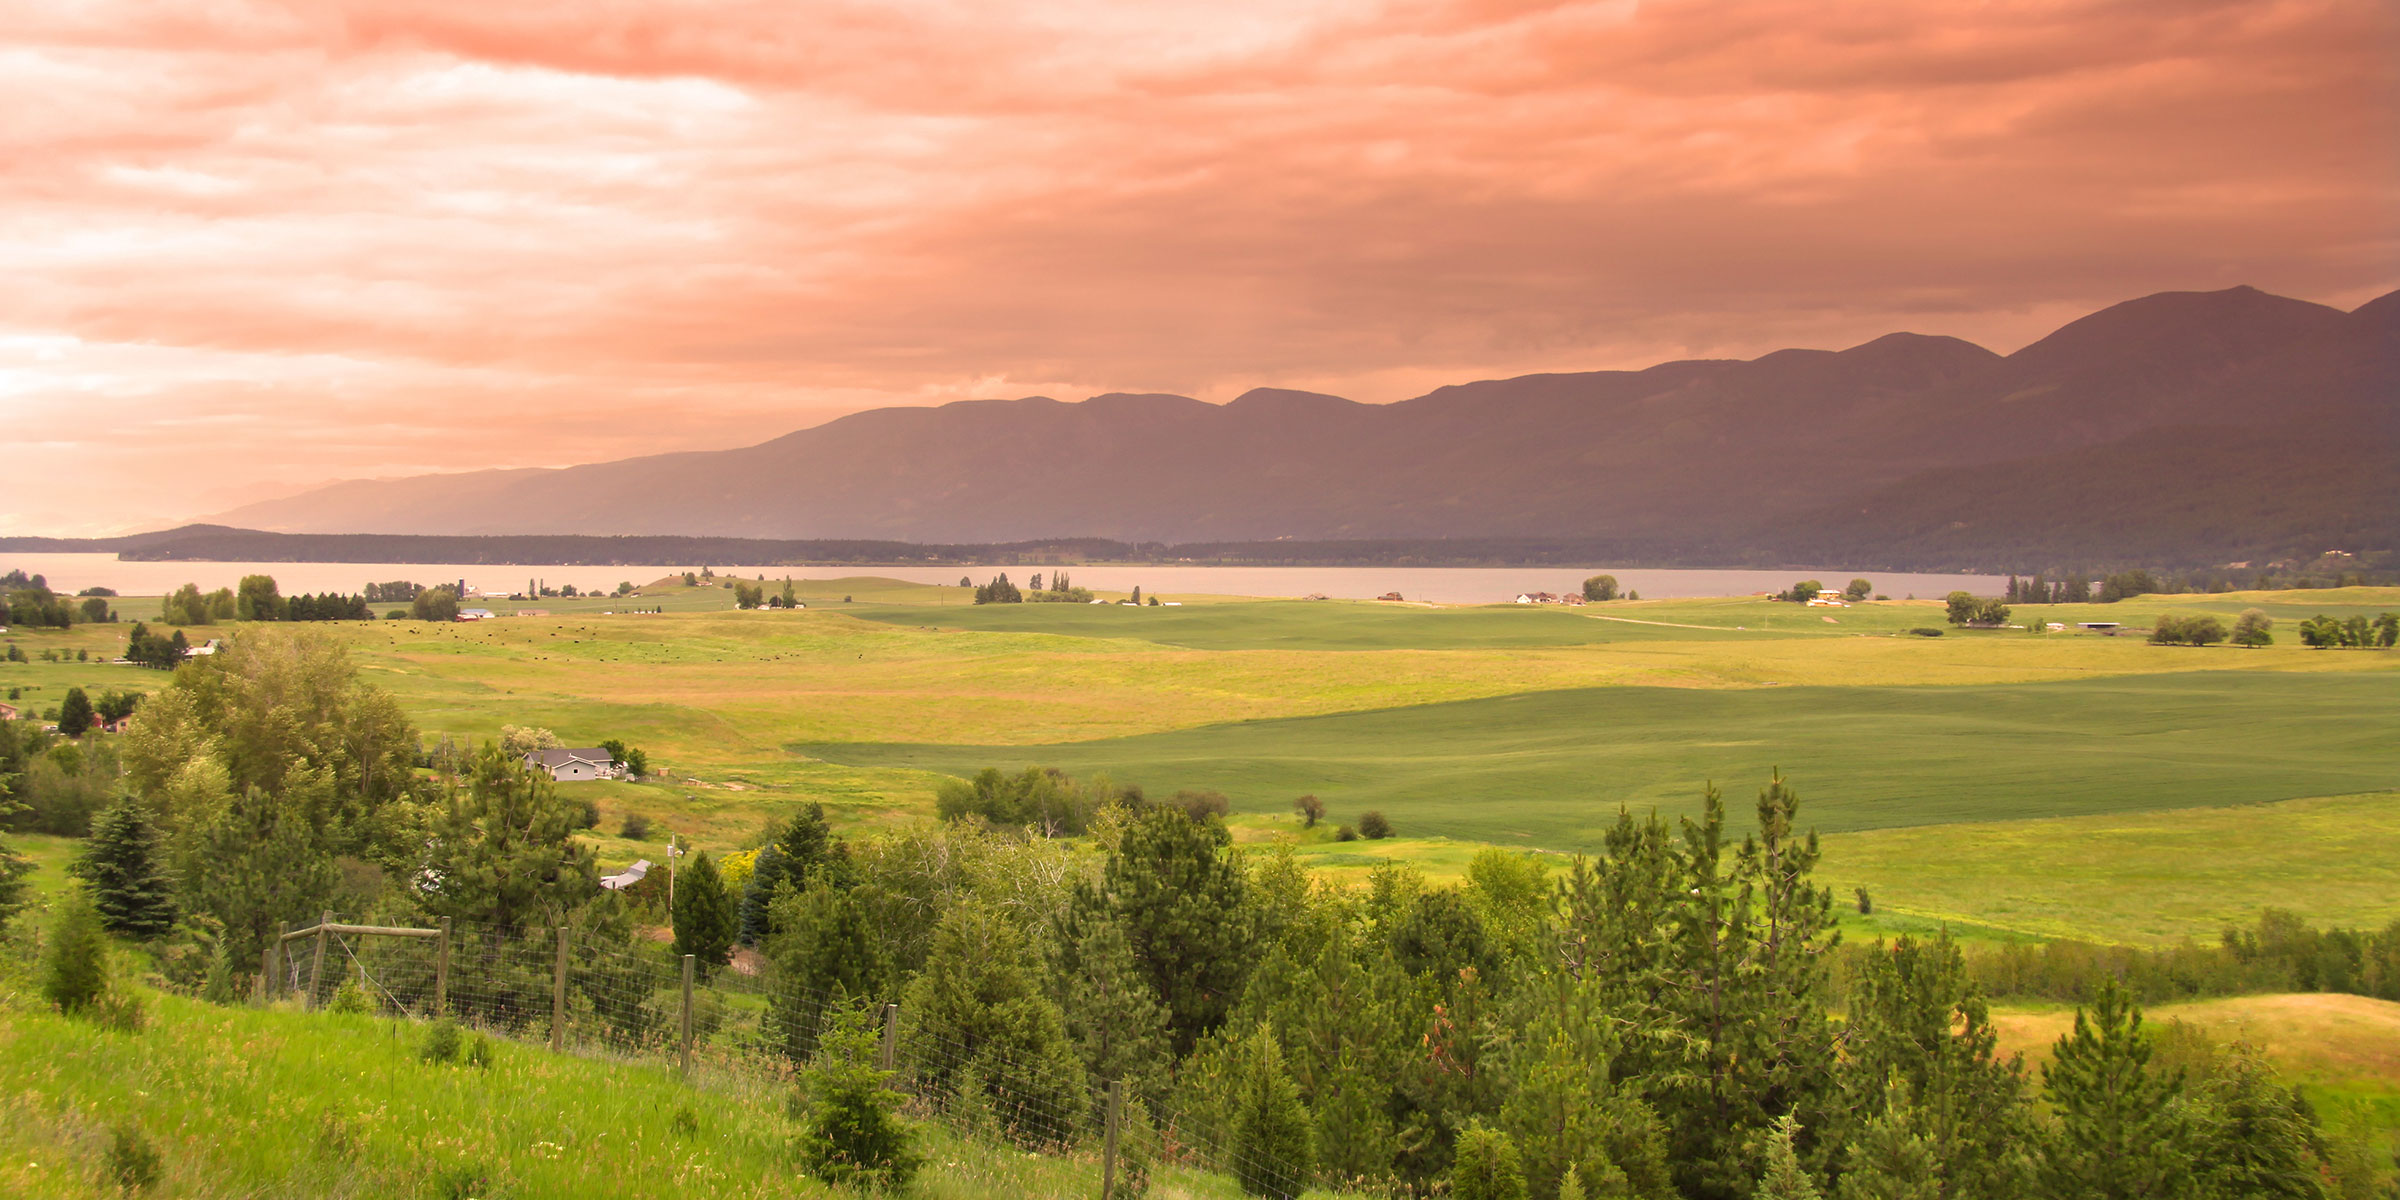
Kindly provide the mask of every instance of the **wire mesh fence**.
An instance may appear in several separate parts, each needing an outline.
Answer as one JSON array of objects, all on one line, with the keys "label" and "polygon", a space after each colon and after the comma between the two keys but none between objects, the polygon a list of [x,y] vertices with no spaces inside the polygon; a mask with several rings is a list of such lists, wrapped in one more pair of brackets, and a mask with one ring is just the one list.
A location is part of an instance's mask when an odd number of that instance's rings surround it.
[{"label": "wire mesh fence", "polygon": [[[1009,1159],[1039,1158],[1047,1193],[1135,1197],[1164,1175],[1211,1171],[1299,1186],[1307,1180],[1301,1166],[1265,1161],[1233,1144],[1214,1125],[1149,1111],[1120,1085],[1088,1079],[1073,1055],[1032,1062],[991,1040],[969,1041],[927,1027],[888,999],[843,996],[786,976],[758,955],[711,967],[657,948],[537,926],[510,928],[446,921],[436,926],[373,925],[329,912],[310,925],[285,929],[260,966],[258,997],[423,1022],[445,1017],[491,1035],[582,1056],[667,1064],[700,1082],[789,1085],[818,1052],[818,1039],[836,1012],[869,1009],[879,1035],[879,1060],[908,1115],[986,1151],[980,1169],[971,1155],[945,1162],[951,1171],[1000,1171]],[[993,1182],[1011,1189],[1028,1187],[1021,1160]]]}]

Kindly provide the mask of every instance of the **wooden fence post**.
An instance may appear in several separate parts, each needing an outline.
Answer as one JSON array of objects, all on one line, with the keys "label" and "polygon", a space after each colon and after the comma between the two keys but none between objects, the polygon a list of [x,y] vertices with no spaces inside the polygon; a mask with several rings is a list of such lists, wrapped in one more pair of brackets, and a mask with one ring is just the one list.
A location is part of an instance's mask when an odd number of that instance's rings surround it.
[{"label": "wooden fence post", "polygon": [[1115,1182],[1121,1132],[1124,1097],[1124,1081],[1120,1078],[1111,1082],[1108,1091],[1104,1140],[1103,1174],[1101,1200],[1115,1200]]},{"label": "wooden fence post", "polygon": [[306,1007],[312,1010],[320,1006],[318,995],[321,986],[322,968],[329,936],[326,927],[332,923],[333,912],[325,910],[321,915],[315,938],[315,944],[308,984],[309,988]]},{"label": "wooden fence post", "polygon": [[879,1065],[885,1071],[896,1070],[896,1056],[898,1037],[899,1006],[895,1003],[887,1003],[884,1013],[885,1018]]},{"label": "wooden fence post", "polygon": [[437,967],[434,993],[433,1014],[437,1020],[447,1015],[447,990],[451,958],[451,918],[443,917],[440,923],[440,933],[437,954]]},{"label": "wooden fence post", "polygon": [[682,1075],[688,1080],[691,1073],[691,1060],[694,1038],[694,986],[696,963],[696,956],[687,954],[682,957],[682,1001],[680,1026],[681,1066]]},{"label": "wooden fence post", "polygon": [[564,1050],[564,1023],[570,930],[565,925],[557,928],[557,947],[553,986],[553,1011],[551,1027],[550,1048],[554,1053]]},{"label": "wooden fence post", "polygon": [[282,955],[284,944],[283,935],[288,932],[289,922],[279,922],[275,938],[262,953],[262,964],[259,985],[253,1000],[261,1007],[271,1002],[275,990],[279,961]]}]

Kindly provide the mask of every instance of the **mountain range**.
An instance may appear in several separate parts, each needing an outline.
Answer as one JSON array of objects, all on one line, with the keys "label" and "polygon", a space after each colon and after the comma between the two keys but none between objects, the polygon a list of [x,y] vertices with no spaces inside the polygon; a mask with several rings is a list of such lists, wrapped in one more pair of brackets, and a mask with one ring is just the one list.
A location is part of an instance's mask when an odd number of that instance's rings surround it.
[{"label": "mountain range", "polygon": [[2188,564],[2391,548],[2400,525],[2400,291],[2349,311],[2240,288],[2155,294],[2095,312],[2008,356],[1953,338],[1897,332],[1842,351],[1786,349],[1756,359],[1676,361],[1641,370],[1536,375],[1447,386],[1396,404],[1364,404],[1316,393],[1261,387],[1220,406],[1169,394],[1105,394],[1071,404],[1042,396],[860,412],[742,449],[657,455],[560,469],[514,469],[342,483],[213,517],[249,529],[319,533],[674,535],[992,543],[1077,536],[1160,543],[1533,538],[1638,548],[1653,562],[1836,561],[1893,568],[2138,561]]}]

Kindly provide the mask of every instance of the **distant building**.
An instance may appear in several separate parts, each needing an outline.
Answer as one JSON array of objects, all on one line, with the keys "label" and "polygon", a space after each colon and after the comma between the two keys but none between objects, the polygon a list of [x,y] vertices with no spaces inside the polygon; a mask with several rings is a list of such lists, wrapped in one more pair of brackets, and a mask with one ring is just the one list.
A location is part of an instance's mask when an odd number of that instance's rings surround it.
[{"label": "distant building", "polygon": [[19,718],[19,710],[14,704],[0,703],[0,720],[14,720]]},{"label": "distant building", "polygon": [[644,878],[651,865],[649,860],[638,860],[623,872],[618,874],[603,877],[598,881],[605,890],[621,891],[638,883]]},{"label": "distant building", "polygon": [[583,781],[618,778],[622,773],[622,766],[606,748],[573,748],[529,751],[523,758],[529,768],[545,772],[556,782]]},{"label": "distant building", "polygon": [[463,608],[458,610],[454,619],[461,622],[493,619],[496,615],[492,610],[481,608]]},{"label": "distant building", "polygon": [[222,639],[212,638],[200,645],[187,647],[184,652],[186,658],[214,655],[222,648]]},{"label": "distant building", "polygon": [[2122,626],[2119,622],[2092,621],[2078,622],[2078,628],[2088,632],[2095,632],[2107,635],[2114,636]]},{"label": "distant building", "polygon": [[1397,591],[1390,591],[1376,598],[1380,601],[1402,601],[1403,597],[1401,593]]},{"label": "distant building", "polygon": [[515,615],[519,617],[545,617],[551,615],[550,610],[544,609],[518,609]]}]

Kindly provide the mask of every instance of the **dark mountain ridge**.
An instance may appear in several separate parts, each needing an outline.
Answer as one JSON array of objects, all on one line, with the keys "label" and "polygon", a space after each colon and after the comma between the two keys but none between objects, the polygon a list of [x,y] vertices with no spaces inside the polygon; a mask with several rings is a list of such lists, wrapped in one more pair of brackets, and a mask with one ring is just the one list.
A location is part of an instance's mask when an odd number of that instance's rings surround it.
[{"label": "dark mountain ridge", "polygon": [[1921,563],[2045,562],[2105,531],[2119,559],[2199,562],[2315,552],[2400,529],[2400,304],[2390,295],[2350,312],[2244,288],[2148,296],[2093,313],[2006,357],[1955,338],[1897,332],[1841,351],[1782,350],[1751,360],[1682,360],[1640,370],[1535,375],[1454,385],[1387,406],[1260,387],[1220,406],[1169,394],[1103,394],[1075,404],[1044,397],[864,411],[741,449],[659,455],[555,470],[512,470],[349,483],[224,514],[225,523],[294,532],[675,535],[985,544],[1084,536],[1133,543],[1526,538],[1653,546],[1666,556],[1808,557],[1891,563],[1890,549]]}]

